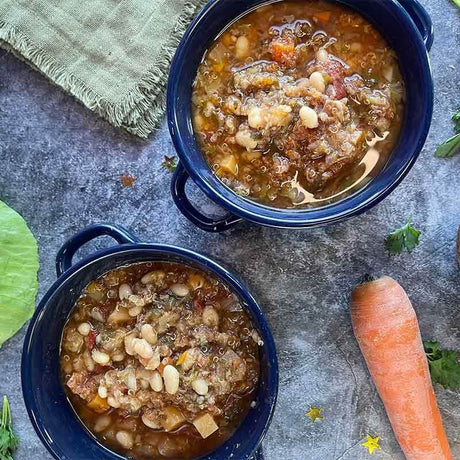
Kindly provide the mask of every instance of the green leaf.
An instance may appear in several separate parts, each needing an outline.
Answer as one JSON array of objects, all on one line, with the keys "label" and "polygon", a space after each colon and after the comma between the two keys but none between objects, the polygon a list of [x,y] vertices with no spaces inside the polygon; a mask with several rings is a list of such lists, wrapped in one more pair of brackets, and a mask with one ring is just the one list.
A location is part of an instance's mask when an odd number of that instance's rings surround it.
[{"label": "green leaf", "polygon": [[39,265],[37,243],[22,217],[0,200],[0,348],[3,343],[17,332],[32,315],[35,307],[35,299],[38,287],[37,274]]},{"label": "green leaf", "polygon": [[435,152],[435,157],[441,157],[446,158],[453,157],[456,153],[460,152],[460,134],[457,134],[438,146]]},{"label": "green leaf", "polygon": [[[454,122],[454,129],[456,133],[460,133],[460,111],[457,112],[452,115],[452,119]],[[460,4],[460,0],[458,0],[459,2],[459,6]]]},{"label": "green leaf", "polygon": [[454,4],[458,6],[459,8],[460,6],[460,0],[452,0]]},{"label": "green leaf", "polygon": [[460,355],[457,351],[449,350],[440,350],[438,342],[434,341],[435,342],[424,342],[424,346],[427,356],[431,375],[433,382],[439,383],[445,387],[456,388],[460,388]]},{"label": "green leaf", "polygon": [[406,224],[400,228],[396,229],[388,235],[385,241],[385,245],[388,251],[393,255],[402,253],[405,248],[409,253],[419,244],[419,239],[421,231],[415,229],[411,224],[412,216],[410,216]]},{"label": "green leaf", "polygon": [[162,163],[161,164],[162,166],[171,172],[173,172],[176,170],[177,166],[176,162],[176,158],[175,156],[167,157],[169,156],[164,156],[164,159]]},{"label": "green leaf", "polygon": [[3,401],[0,424],[0,460],[8,460],[12,459],[12,454],[18,448],[19,438],[13,433],[12,422],[12,415],[11,410],[7,396],[3,396]]}]

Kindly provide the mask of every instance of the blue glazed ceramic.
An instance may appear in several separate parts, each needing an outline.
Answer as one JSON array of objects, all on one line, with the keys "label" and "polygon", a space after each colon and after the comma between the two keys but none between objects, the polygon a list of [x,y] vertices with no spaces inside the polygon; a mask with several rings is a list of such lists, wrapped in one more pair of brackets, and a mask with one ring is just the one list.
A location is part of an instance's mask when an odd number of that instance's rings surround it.
[{"label": "blue glazed ceramic", "polygon": [[[433,84],[428,55],[433,39],[432,20],[417,0],[334,0],[359,12],[378,28],[398,55],[402,72],[406,85],[407,100],[400,139],[387,164],[380,174],[361,189],[343,200],[320,208],[283,210],[265,206],[238,196],[228,188],[213,174],[199,150],[194,138],[191,120],[191,104],[192,84],[199,64],[205,51],[220,32],[242,15],[268,1],[264,0],[211,0],[202,10],[187,30],[178,48],[172,64],[169,78],[167,100],[168,123],[171,135],[181,163],[176,170],[171,187],[173,199],[182,213],[197,226],[206,231],[224,231],[244,219],[263,225],[279,227],[313,227],[334,223],[359,214],[375,205],[385,197],[401,182],[416,160],[422,148],[430,126],[433,104]],[[189,176],[215,202],[227,211],[227,215],[220,219],[205,216],[190,203],[185,192],[185,184]]]},{"label": "blue glazed ceramic", "polygon": [[[97,224],[83,230],[67,241],[58,253],[56,263],[58,279],[48,291],[38,306],[29,326],[25,339],[22,358],[22,386],[24,399],[30,419],[41,440],[54,458],[61,460],[112,460],[125,458],[104,448],[80,422],[67,399],[59,378],[59,352],[61,336],[66,321],[76,300],[87,283],[113,268],[136,262],[157,260],[183,263],[206,271],[228,285],[243,301],[264,343],[260,350],[261,373],[255,408],[251,409],[247,416],[232,437],[212,453],[200,458],[204,460],[223,460],[231,457],[240,460],[252,458],[262,459],[261,444],[272,418],[278,391],[278,369],[275,346],[271,332],[260,308],[245,286],[226,269],[204,256],[189,250],[167,245],[141,243],[123,228],[106,224]],[[104,235],[112,236],[119,245],[95,253],[72,266],[72,257],[82,245],[95,238]]]}]

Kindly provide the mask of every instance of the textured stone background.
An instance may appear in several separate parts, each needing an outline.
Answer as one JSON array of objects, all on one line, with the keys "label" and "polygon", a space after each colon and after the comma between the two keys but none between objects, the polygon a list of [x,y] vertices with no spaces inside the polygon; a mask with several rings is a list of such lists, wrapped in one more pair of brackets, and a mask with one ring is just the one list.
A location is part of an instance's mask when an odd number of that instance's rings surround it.
[{"label": "textured stone background", "polygon": [[[386,274],[396,277],[406,289],[418,313],[423,336],[440,340],[443,346],[460,349],[460,272],[454,258],[455,234],[460,221],[460,157],[449,160],[433,158],[434,147],[452,133],[451,114],[460,105],[460,12],[449,0],[423,0],[434,21],[436,37],[431,56],[436,88],[433,125],[421,157],[405,180],[390,197],[366,214],[347,222],[324,229],[293,231],[270,229],[244,223],[223,236],[205,234],[184,219],[174,206],[169,193],[170,174],[160,166],[163,155],[175,155],[165,124],[147,143],[115,130],[11,55],[0,52],[0,198],[23,215],[38,240],[41,260],[39,300],[54,280],[54,257],[61,244],[78,230],[90,223],[105,221],[123,224],[144,240],[177,244],[208,254],[227,265],[247,283],[259,301],[271,324],[278,348],[280,369],[280,391],[276,414],[264,445],[267,458],[331,460],[370,458],[361,444],[367,433],[381,436],[382,450],[375,453],[375,459],[403,459],[351,331],[348,309],[348,295],[363,273]],[[17,459],[42,460],[51,458],[39,441],[27,417],[20,390],[20,358],[24,329],[0,349],[0,393],[10,396],[17,430],[22,440]],[[383,238],[389,231],[403,223],[410,213],[414,213],[414,222],[423,232],[420,245],[412,254],[392,259],[384,251]],[[438,398],[455,459],[460,459],[460,393],[436,387]],[[309,404],[323,407],[325,420],[313,424],[304,415]],[[120,177],[126,170],[138,178],[133,189],[121,189]],[[108,240],[97,241],[98,247],[110,244]]]}]

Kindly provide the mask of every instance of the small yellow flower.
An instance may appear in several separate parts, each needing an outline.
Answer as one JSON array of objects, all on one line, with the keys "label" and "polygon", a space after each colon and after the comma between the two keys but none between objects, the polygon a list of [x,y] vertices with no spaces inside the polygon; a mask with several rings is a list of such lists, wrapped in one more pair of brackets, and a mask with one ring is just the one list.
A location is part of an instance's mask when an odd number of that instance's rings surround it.
[{"label": "small yellow flower", "polygon": [[312,407],[314,406],[309,405],[310,410],[309,411],[309,412],[305,414],[308,417],[314,422],[318,419],[323,419],[323,417],[321,414],[322,409],[321,407],[317,408]]},{"label": "small yellow flower", "polygon": [[379,438],[379,436],[378,436],[374,438],[367,434],[367,441],[361,444],[363,446],[368,448],[370,454],[373,454],[373,451],[377,449],[381,449],[380,445],[378,444]]}]

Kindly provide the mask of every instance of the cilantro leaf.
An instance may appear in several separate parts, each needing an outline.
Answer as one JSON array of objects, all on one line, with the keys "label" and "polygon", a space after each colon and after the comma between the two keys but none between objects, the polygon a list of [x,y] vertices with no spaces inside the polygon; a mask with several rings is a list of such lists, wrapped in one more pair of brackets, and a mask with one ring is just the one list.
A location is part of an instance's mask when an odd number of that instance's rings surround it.
[{"label": "cilantro leaf", "polygon": [[13,459],[12,455],[17,448],[18,447],[19,439],[14,433],[12,427],[12,418],[11,409],[8,400],[4,395],[0,423],[0,460],[11,460]]},{"label": "cilantro leaf", "polygon": [[164,159],[162,163],[161,164],[162,166],[171,172],[173,172],[176,170],[177,166],[176,161],[176,157],[174,156],[170,157],[166,156],[164,156]]},{"label": "cilantro leaf", "polygon": [[438,146],[435,152],[435,157],[449,158],[454,156],[456,153],[460,152],[460,134],[458,134],[448,139],[443,143]]},{"label": "cilantro leaf", "polygon": [[[460,111],[453,114],[452,119],[454,122],[454,130],[457,134],[452,137],[448,139],[438,146],[435,152],[435,157],[449,158],[460,152]],[[453,0],[458,2],[459,7],[460,5],[460,0]]]},{"label": "cilantro leaf", "polygon": [[402,253],[405,248],[409,253],[419,244],[419,239],[421,231],[415,229],[411,224],[412,218],[412,214],[405,225],[395,230],[389,234],[385,240],[385,245],[387,250],[393,255]]},{"label": "cilantro leaf", "polygon": [[[454,122],[454,129],[456,133],[460,133],[460,110],[453,114],[452,119]],[[460,0],[459,1],[460,3]]]},{"label": "cilantro leaf", "polygon": [[438,342],[434,341],[424,341],[424,346],[428,361],[431,375],[433,382],[439,383],[445,387],[456,388],[460,388],[460,353],[452,350],[440,350]]}]

